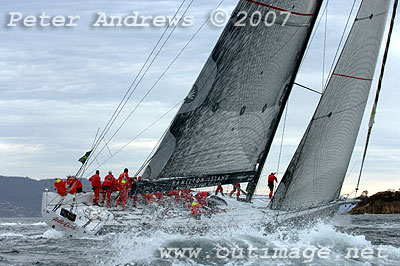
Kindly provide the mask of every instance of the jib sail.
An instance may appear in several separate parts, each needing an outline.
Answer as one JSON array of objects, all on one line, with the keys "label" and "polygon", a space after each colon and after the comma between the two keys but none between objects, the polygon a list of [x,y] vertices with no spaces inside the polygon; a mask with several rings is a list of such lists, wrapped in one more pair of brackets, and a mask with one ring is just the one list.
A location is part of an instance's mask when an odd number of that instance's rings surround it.
[{"label": "jib sail", "polygon": [[353,150],[360,126],[367,101],[376,65],[389,8],[390,0],[363,0],[349,35],[333,73],[309,125],[270,204],[271,209],[286,210],[295,210],[308,208],[325,204],[338,198],[345,176]]}]

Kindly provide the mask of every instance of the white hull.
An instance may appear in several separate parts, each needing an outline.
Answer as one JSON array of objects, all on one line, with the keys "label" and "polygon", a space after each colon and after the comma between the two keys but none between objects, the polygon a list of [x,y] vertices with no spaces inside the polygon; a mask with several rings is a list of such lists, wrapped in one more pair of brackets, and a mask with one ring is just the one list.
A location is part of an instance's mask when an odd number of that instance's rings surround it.
[{"label": "white hull", "polygon": [[[114,220],[113,214],[101,207],[96,206],[92,206],[93,193],[82,193],[74,195],[70,194],[63,198],[57,193],[44,191],[42,198],[42,206],[41,210],[43,219],[50,227],[67,235],[72,236],[77,236],[94,235],[107,223]],[[61,215],[62,209],[70,211],[74,214],[76,214],[76,219],[73,221]]]},{"label": "white hull", "polygon": [[[104,232],[107,232],[113,228],[117,230],[140,227],[160,227],[170,230],[186,230],[193,227],[206,228],[212,223],[213,227],[218,226],[226,227],[233,226],[240,224],[252,225],[256,225],[272,223],[274,224],[288,220],[298,220],[305,217],[307,218],[328,217],[338,211],[339,206],[346,203],[342,201],[335,202],[322,206],[306,210],[293,212],[287,212],[271,210],[267,208],[269,201],[266,196],[256,196],[251,203],[238,201],[234,198],[222,197],[227,203],[227,206],[219,206],[204,214],[198,219],[193,218],[190,214],[189,210],[183,206],[177,206],[174,198],[166,198],[161,204],[155,203],[146,206],[139,203],[137,207],[127,208],[126,212],[116,208],[111,208],[96,206],[92,206],[93,194],[91,192],[72,195],[70,194],[63,199],[58,193],[44,191],[42,201],[42,215],[45,222],[52,228],[69,236],[79,236],[92,235]],[[74,221],[68,218],[65,214],[65,210],[77,215]],[[64,209],[64,215],[60,212]],[[130,206],[129,200],[127,206]]]}]

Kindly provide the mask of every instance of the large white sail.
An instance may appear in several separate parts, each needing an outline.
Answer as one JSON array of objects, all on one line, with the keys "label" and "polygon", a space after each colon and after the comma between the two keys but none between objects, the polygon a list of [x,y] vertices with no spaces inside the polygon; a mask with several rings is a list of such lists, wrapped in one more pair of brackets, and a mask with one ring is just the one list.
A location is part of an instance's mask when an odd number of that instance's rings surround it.
[{"label": "large white sail", "polygon": [[254,180],[256,166],[269,150],[268,144],[274,136],[280,115],[290,90],[311,31],[322,1],[318,0],[240,0],[217,44],[156,152],[145,170],[144,179],[159,179],[175,177],[196,177],[205,178],[212,176],[207,185],[236,182]]},{"label": "large white sail", "polygon": [[332,75],[309,125],[297,150],[289,165],[270,205],[271,209],[286,210],[303,209],[324,204],[336,199],[339,195],[354,147],[367,101],[383,36],[389,8],[390,0],[363,0],[343,50]]}]

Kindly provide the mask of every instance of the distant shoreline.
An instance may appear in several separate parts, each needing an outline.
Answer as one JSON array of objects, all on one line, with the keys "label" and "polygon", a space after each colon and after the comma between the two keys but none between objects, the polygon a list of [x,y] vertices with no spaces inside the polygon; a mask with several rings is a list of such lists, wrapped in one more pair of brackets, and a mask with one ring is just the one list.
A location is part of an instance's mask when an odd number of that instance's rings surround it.
[{"label": "distant shoreline", "polygon": [[386,191],[384,192],[379,192],[369,197],[358,198],[363,200],[354,208],[348,213],[353,215],[362,214],[400,214],[400,191]]}]

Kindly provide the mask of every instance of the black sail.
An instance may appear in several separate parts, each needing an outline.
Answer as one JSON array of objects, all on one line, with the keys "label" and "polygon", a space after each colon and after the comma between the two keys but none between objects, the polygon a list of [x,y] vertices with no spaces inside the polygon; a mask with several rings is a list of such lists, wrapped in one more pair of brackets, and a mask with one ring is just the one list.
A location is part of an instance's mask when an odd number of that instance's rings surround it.
[{"label": "black sail", "polygon": [[[273,137],[277,127],[279,114],[284,105],[283,101],[290,90],[300,62],[312,28],[312,23],[321,5],[321,0],[240,0],[214,49],[156,152],[145,169],[143,178],[160,182],[164,179],[177,178],[191,178],[196,177],[198,181],[190,183],[189,187],[197,187],[213,185],[221,183],[246,182],[254,179],[256,167],[267,151],[266,145]],[[184,184],[189,179],[181,180]],[[239,26],[234,24],[245,24],[245,26]],[[208,181],[203,184],[203,179]]]},{"label": "black sail", "polygon": [[270,204],[271,209],[286,210],[295,210],[308,208],[325,204],[338,198],[352,154],[367,101],[383,36],[389,8],[390,0],[363,0],[340,57],[309,125]]}]

